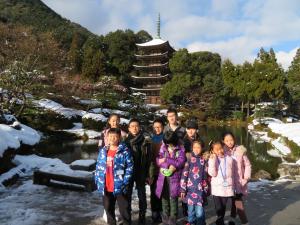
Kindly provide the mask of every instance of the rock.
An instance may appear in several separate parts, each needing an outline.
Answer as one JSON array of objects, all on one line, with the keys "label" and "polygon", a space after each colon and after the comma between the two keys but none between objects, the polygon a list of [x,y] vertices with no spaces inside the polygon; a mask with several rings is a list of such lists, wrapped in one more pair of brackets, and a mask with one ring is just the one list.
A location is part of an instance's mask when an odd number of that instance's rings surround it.
[{"label": "rock", "polygon": [[259,171],[255,173],[254,178],[255,179],[264,179],[271,180],[272,178],[271,174],[268,172],[264,170],[259,170]]},{"label": "rock", "polygon": [[277,171],[279,173],[280,177],[288,176],[292,178],[292,179],[296,179],[297,175],[299,178],[300,172],[300,165],[295,163],[281,163],[283,164],[279,164]]}]

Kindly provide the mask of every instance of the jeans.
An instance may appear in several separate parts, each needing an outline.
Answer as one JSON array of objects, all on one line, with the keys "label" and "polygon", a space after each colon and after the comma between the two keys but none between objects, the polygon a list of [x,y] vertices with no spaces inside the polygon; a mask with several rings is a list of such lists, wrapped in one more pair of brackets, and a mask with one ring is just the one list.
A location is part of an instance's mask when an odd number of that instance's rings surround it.
[{"label": "jeans", "polygon": [[[147,206],[146,193],[145,184],[143,185],[137,185],[137,183],[136,182],[136,186],[139,202],[139,214],[141,215],[145,215],[146,213]],[[133,190],[134,182],[133,180],[129,185],[128,192],[127,191],[129,206],[129,213],[131,216],[132,207],[131,209],[132,195]]]},{"label": "jeans", "polygon": [[190,224],[201,225],[205,225],[205,215],[204,208],[202,206],[196,205],[188,205],[188,221]]}]

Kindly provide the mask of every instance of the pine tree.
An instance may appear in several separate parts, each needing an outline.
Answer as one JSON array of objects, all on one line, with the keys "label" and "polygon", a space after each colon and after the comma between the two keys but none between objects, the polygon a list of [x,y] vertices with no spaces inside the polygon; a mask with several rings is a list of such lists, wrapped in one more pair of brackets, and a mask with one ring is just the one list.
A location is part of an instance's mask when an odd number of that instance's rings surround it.
[{"label": "pine tree", "polygon": [[289,93],[291,96],[293,102],[299,101],[300,99],[300,49],[298,49],[294,58],[287,72],[287,85]]}]

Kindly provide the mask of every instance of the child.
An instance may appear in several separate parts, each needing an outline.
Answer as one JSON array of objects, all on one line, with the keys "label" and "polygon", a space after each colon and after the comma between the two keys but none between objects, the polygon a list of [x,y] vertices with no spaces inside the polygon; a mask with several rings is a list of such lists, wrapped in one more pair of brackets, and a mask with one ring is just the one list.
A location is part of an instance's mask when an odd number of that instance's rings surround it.
[{"label": "child", "polygon": [[111,128],[108,132],[108,139],[109,145],[104,147],[100,148],[96,167],[95,178],[96,185],[98,190],[103,197],[103,203],[107,216],[107,221],[109,225],[116,225],[115,212],[115,204],[116,200],[118,203],[120,214],[124,224],[128,225],[131,224],[131,220],[130,215],[128,209],[129,205],[127,197],[127,193],[128,187],[132,177],[133,169],[133,162],[132,158],[131,153],[125,144],[120,143],[121,133],[120,129],[116,128]]},{"label": "child", "polygon": [[159,154],[157,158],[157,164],[160,168],[160,171],[157,182],[156,194],[158,198],[162,198],[162,220],[163,224],[174,225],[176,224],[176,219],[178,212],[178,197],[180,193],[180,184],[181,172],[183,167],[186,160],[184,149],[183,145],[179,145],[178,137],[175,132],[167,131],[164,135],[163,139],[163,143],[160,149]]},{"label": "child", "polygon": [[147,206],[146,195],[146,190],[145,186],[147,181],[150,180],[150,173],[149,173],[151,161],[151,141],[150,137],[146,137],[141,129],[139,120],[135,119],[131,119],[129,122],[129,129],[128,127],[129,132],[128,136],[125,141],[127,145],[132,151],[134,165],[133,174],[133,178],[129,188],[128,194],[130,206],[129,204],[129,211],[131,215],[131,203],[133,187],[135,182],[139,200],[139,224],[145,224],[145,218]]},{"label": "child", "polygon": [[[111,114],[108,119],[106,127],[101,133],[101,135],[98,146],[100,147],[107,146],[109,144],[108,141],[108,132],[110,128],[119,128],[120,120],[120,119],[119,115],[115,114]],[[121,137],[124,138],[126,137],[127,133],[125,131],[121,130]]]},{"label": "child", "polygon": [[[193,119],[186,121],[186,133],[183,139],[184,146],[187,159],[189,160],[191,155],[192,149],[192,144],[194,140],[199,139],[199,134],[197,133],[198,127],[197,121]],[[187,217],[188,215],[188,206],[186,202],[184,201],[182,201],[182,210],[184,217]]]},{"label": "child", "polygon": [[237,179],[236,168],[236,163],[234,159],[230,156],[224,153],[224,150],[221,141],[217,141],[210,144],[211,154],[208,164],[208,172],[211,177],[212,175],[211,182],[211,191],[213,198],[214,203],[217,216],[216,225],[224,225],[224,219],[226,208],[227,201],[231,199],[234,195],[235,185],[235,180]]},{"label": "child", "polygon": [[162,120],[160,119],[155,119],[153,123],[153,127],[152,142],[152,162],[150,172],[150,177],[153,177],[153,180],[150,181],[151,198],[150,199],[152,215],[152,219],[154,223],[155,223],[161,222],[161,216],[162,206],[161,199],[157,198],[155,194],[157,179],[158,179],[159,169],[157,165],[156,164],[156,158],[159,154],[159,151],[162,144],[163,138],[163,134],[164,124]]},{"label": "child", "polygon": [[176,134],[179,140],[180,144],[183,144],[183,139],[186,133],[185,128],[184,128],[179,125],[178,118],[178,114],[176,110],[177,109],[169,108],[167,112],[167,119],[168,123],[165,127],[164,129],[164,133],[168,131],[174,131]]},{"label": "child", "polygon": [[237,213],[242,223],[247,225],[248,221],[244,207],[243,200],[243,196],[247,194],[247,184],[251,177],[251,164],[246,154],[247,149],[243,146],[237,146],[235,143],[235,139],[234,135],[230,132],[225,132],[223,135],[223,143],[225,144],[224,148],[227,154],[232,156],[232,158],[236,161],[237,167],[238,180],[236,182],[235,192],[235,196],[233,197],[233,201],[231,215],[233,218],[230,225],[234,225],[234,219]]},{"label": "child", "polygon": [[181,188],[181,197],[188,205],[188,224],[205,225],[205,215],[203,205],[204,207],[204,200],[208,191],[207,174],[207,164],[206,160],[202,156],[202,149],[203,143],[199,140],[195,140],[192,144],[192,151],[190,159],[186,162],[183,170],[180,184]]}]

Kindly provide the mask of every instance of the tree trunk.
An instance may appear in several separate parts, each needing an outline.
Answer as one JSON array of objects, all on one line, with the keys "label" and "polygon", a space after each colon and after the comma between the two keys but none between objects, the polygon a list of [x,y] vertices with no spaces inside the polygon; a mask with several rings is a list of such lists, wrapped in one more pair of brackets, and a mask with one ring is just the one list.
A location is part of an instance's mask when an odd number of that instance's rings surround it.
[{"label": "tree trunk", "polygon": [[247,118],[249,118],[250,114],[250,103],[248,99],[247,106]]},{"label": "tree trunk", "polygon": [[242,101],[241,108],[241,112],[244,112],[244,101]]}]

